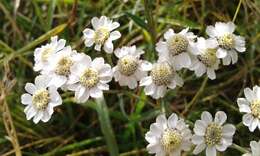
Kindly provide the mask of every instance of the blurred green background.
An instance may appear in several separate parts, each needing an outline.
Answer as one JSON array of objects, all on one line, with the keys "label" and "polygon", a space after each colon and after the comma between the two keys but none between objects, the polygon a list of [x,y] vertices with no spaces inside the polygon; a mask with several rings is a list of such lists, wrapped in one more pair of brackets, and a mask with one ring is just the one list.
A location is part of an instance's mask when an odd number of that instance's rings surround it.
[{"label": "blurred green background", "polygon": [[[174,112],[185,118],[192,128],[195,120],[199,119],[202,111],[207,110],[214,114],[219,110],[225,111],[228,115],[228,121],[237,126],[237,132],[234,137],[235,144],[244,147],[249,147],[250,140],[260,140],[259,129],[251,134],[247,128],[241,124],[242,115],[238,110],[236,102],[237,97],[243,96],[243,88],[260,84],[260,0],[127,0],[13,0],[0,0],[0,109],[1,113],[0,120],[0,156],[18,155],[20,150],[22,155],[35,156],[40,155],[49,156],[56,155],[61,156],[65,155],[74,156],[79,155],[102,156],[108,155],[111,150],[119,151],[120,156],[141,156],[148,155],[145,149],[147,143],[143,137],[158,114],[165,111],[167,115]],[[237,26],[236,33],[246,37],[246,53],[240,54],[238,64],[227,66],[222,66],[217,72],[217,79],[213,81],[204,78],[206,77],[196,78],[192,71],[185,70],[179,71],[185,81],[184,86],[168,92],[165,98],[156,101],[145,95],[141,88],[132,91],[118,85],[115,81],[110,82],[110,90],[104,94],[108,108],[102,116],[98,115],[96,101],[90,100],[84,104],[78,104],[73,101],[73,92],[61,92],[63,99],[63,105],[57,108],[51,119],[48,123],[40,123],[36,125],[31,121],[27,121],[24,112],[24,106],[20,101],[20,97],[24,90],[25,82],[33,82],[37,73],[33,71],[33,51],[37,47],[48,42],[51,36],[56,35],[67,40],[67,45],[70,45],[79,52],[83,52],[93,57],[113,58],[111,63],[115,64],[117,60],[114,56],[108,56],[103,52],[98,52],[84,46],[82,38],[84,28],[91,27],[90,21],[92,17],[103,15],[108,16],[121,24],[119,30],[122,34],[121,38],[115,42],[115,47],[120,47],[124,45],[136,45],[146,51],[144,58],[152,62],[156,61],[158,55],[154,51],[154,45],[168,28],[173,28],[176,32],[188,26],[198,36],[205,36],[205,29],[207,25],[213,25],[218,21],[233,21]],[[113,129],[117,144],[109,144],[101,131],[102,127],[104,131]],[[242,155],[237,149],[230,148],[221,156]],[[103,116],[108,122],[108,127],[99,121]],[[186,153],[182,156],[193,155],[190,153]],[[204,156],[204,152],[199,155]]]}]

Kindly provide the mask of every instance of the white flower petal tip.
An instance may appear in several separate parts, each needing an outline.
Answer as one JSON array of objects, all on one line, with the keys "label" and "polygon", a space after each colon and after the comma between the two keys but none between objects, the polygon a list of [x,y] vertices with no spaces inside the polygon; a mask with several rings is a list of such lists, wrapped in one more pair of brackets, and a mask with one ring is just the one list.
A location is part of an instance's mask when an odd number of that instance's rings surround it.
[{"label": "white flower petal tip", "polygon": [[209,112],[205,111],[206,112],[203,112],[201,116],[201,120],[197,120],[195,123],[194,128],[194,133],[195,133],[192,138],[192,141],[195,146],[196,144],[195,150],[194,148],[193,154],[197,155],[206,149],[206,156],[216,156],[217,151],[223,152],[224,151],[232,144],[232,139],[236,129],[234,125],[230,124],[225,124],[227,117],[226,113],[222,111],[218,111],[215,115],[215,116],[214,120],[212,116]]},{"label": "white flower petal tip", "polygon": [[114,47],[112,41],[119,39],[121,37],[121,33],[118,31],[113,31],[121,25],[117,22],[114,22],[110,19],[105,16],[101,16],[100,18],[95,17],[91,19],[92,26],[94,30],[87,28],[83,31],[83,36],[86,47],[90,47],[94,45],[95,44],[94,50],[101,51],[102,46],[104,50],[107,53],[112,53],[114,49]]},{"label": "white flower petal tip", "polygon": [[192,135],[191,131],[188,126],[184,121],[184,120],[180,118],[175,114],[173,113],[167,120],[166,116],[164,114],[157,117],[155,123],[151,124],[150,129],[146,134],[145,137],[146,141],[149,143],[147,147],[148,153],[158,155],[162,153],[166,155],[170,154],[172,155],[176,155],[180,156],[181,152],[184,151],[189,151],[192,145],[191,140]]}]

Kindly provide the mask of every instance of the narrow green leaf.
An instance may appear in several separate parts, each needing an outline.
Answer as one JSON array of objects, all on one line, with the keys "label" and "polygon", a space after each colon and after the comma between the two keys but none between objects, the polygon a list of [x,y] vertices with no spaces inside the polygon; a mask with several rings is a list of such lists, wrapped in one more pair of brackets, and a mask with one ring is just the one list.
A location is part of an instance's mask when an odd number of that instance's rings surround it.
[{"label": "narrow green leaf", "polygon": [[142,19],[137,16],[127,12],[125,14],[133,20],[136,24],[142,28],[146,29],[147,31],[148,29],[147,24],[145,23],[143,19]]}]

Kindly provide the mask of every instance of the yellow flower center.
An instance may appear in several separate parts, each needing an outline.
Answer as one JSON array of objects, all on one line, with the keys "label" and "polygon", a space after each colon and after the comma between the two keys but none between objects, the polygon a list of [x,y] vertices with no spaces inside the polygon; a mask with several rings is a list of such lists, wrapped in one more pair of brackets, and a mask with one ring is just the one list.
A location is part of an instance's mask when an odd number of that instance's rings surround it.
[{"label": "yellow flower center", "polygon": [[173,150],[179,147],[180,147],[182,140],[183,139],[181,134],[177,131],[172,129],[166,129],[162,135],[161,139],[161,143],[164,149],[167,153],[169,153]]},{"label": "yellow flower center", "polygon": [[70,67],[72,66],[73,62],[69,57],[64,57],[59,60],[59,61],[55,72],[59,75],[61,75],[68,76],[70,73]]},{"label": "yellow flower center", "polygon": [[137,59],[136,59],[133,57],[129,55],[124,57],[120,59],[119,58],[118,64],[118,68],[120,72],[124,75],[130,76],[130,75],[134,74],[138,67],[138,64]]},{"label": "yellow flower center", "polygon": [[205,141],[208,146],[212,146],[220,143],[222,136],[222,127],[219,125],[215,123],[211,123],[211,125],[210,123],[206,129],[205,136]]},{"label": "yellow flower center", "polygon": [[35,91],[37,92],[33,95],[32,100],[33,105],[39,110],[47,109],[45,108],[47,107],[50,100],[50,96],[48,91],[46,89],[42,89],[37,91]]},{"label": "yellow flower center", "polygon": [[47,60],[49,57],[53,52],[53,48],[49,47],[48,47],[44,49],[41,55],[41,59],[44,61],[48,61]]},{"label": "yellow flower center", "polygon": [[95,84],[97,84],[99,80],[98,73],[95,69],[91,68],[87,68],[89,69],[86,69],[84,73],[81,75],[80,79],[80,83],[86,87],[88,88],[92,88],[93,87],[97,85]]},{"label": "yellow flower center", "polygon": [[110,33],[108,29],[103,27],[100,28],[95,31],[95,43],[98,44],[103,44],[109,37]]},{"label": "yellow flower center", "polygon": [[250,104],[252,115],[253,113],[253,116],[259,119],[260,119],[260,100],[254,100],[253,102],[252,100],[251,106]]},{"label": "yellow flower center", "polygon": [[150,74],[154,83],[159,86],[162,85],[166,85],[170,84],[173,77],[173,71],[171,67],[169,67],[171,66],[165,63],[163,63],[155,65],[151,71],[151,73]]},{"label": "yellow flower center", "polygon": [[218,38],[218,42],[220,46],[221,47],[225,49],[230,49],[234,48],[235,44],[235,38],[233,34],[226,34]]},{"label": "yellow flower center", "polygon": [[187,41],[189,40],[185,39],[187,38],[182,35],[177,34],[177,35],[172,36],[167,42],[168,49],[172,55],[173,56],[174,56],[186,51],[188,47],[189,42]]},{"label": "yellow flower center", "polygon": [[217,61],[216,53],[216,49],[206,49],[206,50],[203,54],[199,55],[198,54],[198,59],[204,64],[208,67],[212,67]]}]

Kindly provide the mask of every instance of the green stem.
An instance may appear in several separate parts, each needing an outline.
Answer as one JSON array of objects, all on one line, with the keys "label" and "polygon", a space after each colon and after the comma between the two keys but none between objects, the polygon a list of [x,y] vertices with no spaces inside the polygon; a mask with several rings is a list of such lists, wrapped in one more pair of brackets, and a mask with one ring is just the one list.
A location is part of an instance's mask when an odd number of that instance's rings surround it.
[{"label": "green stem", "polygon": [[231,146],[231,148],[235,149],[241,152],[242,153],[248,153],[250,152],[246,149],[238,145],[233,143]]},{"label": "green stem", "polygon": [[233,24],[235,22],[236,18],[241,6],[243,0],[240,0],[235,13],[232,20]]},{"label": "green stem", "polygon": [[150,55],[153,57],[150,59],[154,59],[155,46],[156,42],[156,28],[155,23],[153,18],[152,9],[152,0],[144,0],[145,14],[148,24],[149,34],[150,32],[152,43],[153,51],[153,55]]},{"label": "green stem", "polygon": [[112,127],[109,116],[109,112],[104,98],[102,97],[103,98],[96,99],[96,108],[98,115],[99,121],[101,125],[101,129],[106,141],[107,146],[110,154],[110,156],[119,156],[119,152],[116,140]]}]

